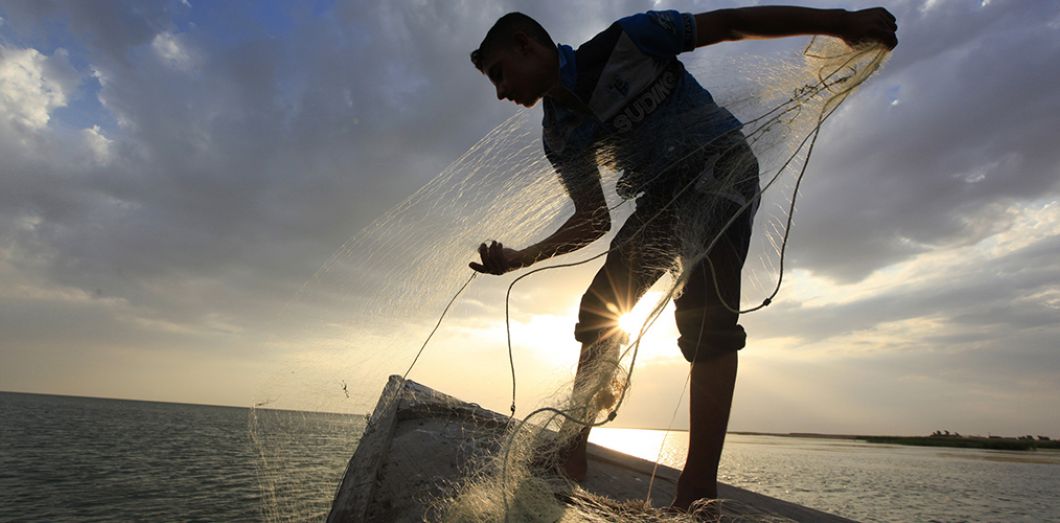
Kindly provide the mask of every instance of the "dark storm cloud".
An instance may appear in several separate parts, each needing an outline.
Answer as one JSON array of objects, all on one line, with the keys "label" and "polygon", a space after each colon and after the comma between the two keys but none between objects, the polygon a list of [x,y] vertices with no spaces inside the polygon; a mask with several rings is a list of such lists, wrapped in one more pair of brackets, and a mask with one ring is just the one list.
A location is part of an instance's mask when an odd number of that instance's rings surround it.
[{"label": "dark storm cloud", "polygon": [[[0,43],[12,49],[33,47],[55,59],[57,47],[68,48],[81,96],[99,96],[100,131],[111,140],[109,161],[94,158],[81,128],[55,115],[47,128],[35,132],[0,124],[0,276],[32,287],[82,290],[75,300],[0,293],[1,329],[0,347],[46,347],[58,356],[82,337],[80,357],[105,346],[225,347],[236,352],[274,331],[343,316],[341,289],[311,305],[289,303],[298,290],[348,237],[429,180],[516,109],[495,99],[493,87],[469,64],[468,53],[498,16],[514,9],[536,16],[560,42],[577,44],[623,15],[655,7],[649,2],[345,2],[323,16],[299,5],[280,3],[282,25],[261,23],[253,4],[9,1],[0,5]],[[899,19],[901,44],[888,65],[826,127],[799,205],[791,246],[794,266],[841,282],[857,282],[879,269],[927,251],[966,246],[1018,224],[1010,208],[1027,201],[1056,199],[1060,151],[1054,144],[1060,110],[1060,23],[1048,3],[943,1],[888,3]],[[752,328],[752,337],[796,337],[809,342],[835,341],[853,365],[878,365],[878,373],[895,376],[944,371],[992,385],[1018,381],[1041,383],[1055,374],[1055,308],[1036,296],[1060,280],[1059,241],[1052,237],[976,267],[930,277],[916,288],[885,289],[846,304],[813,308],[779,301]],[[937,318],[946,327],[924,339],[925,352],[864,350],[848,337],[885,324],[922,317]],[[519,308],[546,309],[550,286],[584,285],[576,275],[532,280]],[[742,2],[676,3],[658,6],[698,12]],[[700,51],[721,56],[755,50],[756,42]],[[709,71],[699,79],[707,86],[727,82],[723,72]],[[5,367],[18,360],[2,353]],[[867,2],[831,2],[844,7]]]},{"label": "dark storm cloud", "polygon": [[[463,136],[432,132],[423,122],[451,122],[457,118],[452,104],[439,104],[456,90],[468,92],[479,79],[466,67],[440,92],[418,66],[438,62],[446,46],[425,45],[426,34],[409,43],[400,41],[402,35],[374,29],[405,21],[383,8],[351,7],[345,19],[304,19],[287,42],[251,33],[235,46],[212,46],[215,36],[202,27],[177,35],[195,61],[193,74],[171,68],[151,52],[150,43],[158,31],[170,29],[152,14],[117,4],[100,5],[98,9],[64,9],[48,4],[11,7],[13,21],[45,24],[57,17],[69,21],[73,34],[82,38],[94,69],[101,75],[100,99],[124,126],[112,133],[115,161],[101,169],[62,164],[52,156],[62,150],[23,149],[20,169],[5,179],[6,193],[21,195],[14,208],[41,220],[32,230],[18,232],[18,251],[26,254],[25,269],[45,269],[55,282],[124,296],[147,309],[166,309],[166,314],[199,315],[230,304],[242,289],[253,289],[243,305],[252,304],[265,295],[287,294],[348,235],[441,169],[452,156],[498,119],[496,111],[467,111],[462,116]],[[219,282],[213,296],[187,296],[179,287],[182,278]],[[114,19],[131,21],[114,28]]]},{"label": "dark storm cloud", "polygon": [[1052,143],[1060,123],[1060,91],[1046,87],[1060,85],[1060,69],[1047,65],[1060,62],[1060,43],[1054,21],[1042,16],[1041,5],[1032,2],[998,3],[981,7],[971,2],[939,2],[926,12],[909,3],[895,9],[899,19],[901,44],[883,73],[834,121],[829,123],[800,203],[793,253],[796,264],[843,281],[856,281],[872,271],[928,249],[970,244],[1009,227],[1005,211],[1015,201],[1057,197],[1060,168],[1060,153]]},{"label": "dark storm cloud", "polygon": [[132,0],[103,0],[92,2],[68,2],[49,0],[11,0],[4,3],[3,10],[12,31],[26,38],[36,37],[55,46],[57,35],[45,33],[59,24],[67,25],[76,38],[92,47],[94,59],[103,54],[110,59],[123,60],[128,49],[150,41],[158,32],[170,26],[169,19],[177,2],[139,2]]},{"label": "dark storm cloud", "polygon": [[[152,279],[191,277],[223,280],[252,271],[263,293],[296,286],[349,234],[430,178],[512,109],[492,101],[492,89],[467,63],[466,55],[495,17],[515,8],[538,16],[562,42],[584,39],[616,17],[649,7],[640,1],[571,7],[559,3],[463,4],[346,3],[331,17],[315,17],[291,8],[292,28],[282,39],[251,27],[233,43],[223,38],[222,27],[203,21],[182,31],[170,20],[188,9],[180,4],[19,2],[5,4],[5,16],[26,38],[57,21],[65,22],[101,76],[100,100],[127,127],[111,130],[115,160],[104,169],[72,168],[79,173],[72,184],[51,158],[25,160],[11,185],[25,198],[18,204],[44,220],[32,233],[20,233],[22,248],[47,253],[56,282],[126,295],[148,306],[173,299],[141,288]],[[793,250],[798,265],[847,281],[924,249],[970,242],[1007,225],[1000,210],[1011,200],[1046,195],[1056,182],[1056,155],[1047,142],[1060,95],[1040,86],[1057,84],[1055,30],[1028,3],[981,7],[970,3],[940,2],[925,10],[918,2],[892,5],[902,24],[902,46],[870,92],[838,120],[816,159],[819,176],[804,192]],[[165,31],[176,35],[193,59],[193,73],[176,70],[150,52],[151,41]],[[894,86],[899,105],[891,108],[884,88]],[[236,8],[216,8],[228,15],[226,24],[239,17]]]},{"label": "dark storm cloud", "polygon": [[[893,279],[893,287],[879,289],[870,296],[847,303],[817,307],[804,307],[796,303],[788,303],[771,312],[763,313],[769,321],[756,322],[755,333],[765,336],[797,336],[808,342],[818,342],[832,338],[847,337],[880,324],[920,318],[942,318],[949,327],[943,335],[949,337],[955,331],[971,332],[980,340],[990,338],[1000,343],[1015,330],[1058,329],[1056,305],[1036,295],[1060,280],[1060,264],[1055,263],[1056,253],[1060,248],[1060,237],[1054,236],[990,261],[972,263],[962,268],[950,269],[911,288],[897,278]],[[924,345],[938,347],[959,346],[965,341],[958,338],[925,340]]]},{"label": "dark storm cloud", "polygon": [[[280,39],[255,26],[249,16],[228,6],[202,7],[222,11],[181,29],[170,20],[187,8],[179,4],[102,3],[93,7],[33,2],[9,4],[5,11],[27,40],[46,40],[45,28],[64,22],[92,68],[80,71],[86,79],[98,73],[100,102],[121,127],[108,130],[114,156],[106,167],[61,164],[62,144],[21,150],[24,163],[4,184],[19,199],[6,209],[32,216],[41,223],[16,235],[23,269],[45,272],[57,283],[127,298],[145,310],[192,321],[216,308],[243,310],[248,320],[265,302],[289,296],[348,236],[433,176],[514,109],[493,99],[492,87],[471,66],[466,56],[496,17],[514,8],[556,18],[556,38],[573,33],[583,38],[626,10],[622,4],[589,8],[587,16],[556,16],[561,3],[544,7],[534,3],[514,5],[349,3],[338,6],[333,17],[310,16],[291,7],[290,32]],[[183,69],[153,53],[152,44],[159,34],[170,35],[188,58]],[[179,284],[182,279],[215,281],[219,285],[208,295],[188,295]],[[241,28],[237,38],[224,34],[228,24]]]}]

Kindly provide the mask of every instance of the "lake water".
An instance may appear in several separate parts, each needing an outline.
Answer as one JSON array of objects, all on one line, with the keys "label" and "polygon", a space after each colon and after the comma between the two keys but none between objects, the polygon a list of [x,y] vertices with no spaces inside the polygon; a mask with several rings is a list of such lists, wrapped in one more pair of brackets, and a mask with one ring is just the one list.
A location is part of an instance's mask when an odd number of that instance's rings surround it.
[{"label": "lake water", "polygon": [[[0,393],[0,521],[258,521],[266,519],[323,520],[363,423],[361,417],[115,400]],[[725,482],[862,521],[1060,521],[1060,452],[1007,452],[872,445],[853,441],[730,435],[722,465]],[[652,459],[661,443],[663,463],[680,466],[686,442],[684,433],[671,433],[663,443],[663,432],[616,429],[596,430],[593,440]]]},{"label": "lake water", "polygon": [[[1007,522],[1060,522],[1060,451],[1017,452],[872,444],[856,440],[760,436],[729,434],[720,466],[720,480],[733,485],[856,520],[868,522],[951,522],[974,521]],[[609,447],[677,468],[682,467],[687,449],[687,433],[624,429],[597,429],[590,439]]]},{"label": "lake water", "polygon": [[0,521],[260,521],[264,519],[323,520],[364,423],[363,417],[260,410],[252,418],[250,409],[163,403],[0,393]]}]

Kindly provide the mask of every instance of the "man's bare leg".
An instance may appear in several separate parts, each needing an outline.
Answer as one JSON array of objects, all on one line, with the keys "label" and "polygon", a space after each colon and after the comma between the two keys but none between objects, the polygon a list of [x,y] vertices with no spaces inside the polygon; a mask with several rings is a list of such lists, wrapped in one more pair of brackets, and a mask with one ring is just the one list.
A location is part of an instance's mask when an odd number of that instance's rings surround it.
[{"label": "man's bare leg", "polygon": [[691,363],[689,448],[685,466],[679,480],[673,507],[685,510],[697,499],[717,499],[717,472],[729,418],[738,364],[738,356],[736,350]]},{"label": "man's bare leg", "polygon": [[578,434],[562,464],[562,470],[565,476],[573,481],[582,482],[587,476],[587,442],[590,431],[588,426]]},{"label": "man's bare leg", "polygon": [[[600,369],[599,365],[605,364],[608,359],[617,359],[619,347],[617,341],[605,339],[593,344],[582,344],[578,367],[574,382],[574,396],[577,401],[586,401],[584,389],[598,384],[596,379],[589,374]],[[571,427],[571,431],[577,430],[577,434],[561,455],[563,472],[570,479],[577,481],[583,481],[587,474],[587,441],[591,430],[591,426]]]}]

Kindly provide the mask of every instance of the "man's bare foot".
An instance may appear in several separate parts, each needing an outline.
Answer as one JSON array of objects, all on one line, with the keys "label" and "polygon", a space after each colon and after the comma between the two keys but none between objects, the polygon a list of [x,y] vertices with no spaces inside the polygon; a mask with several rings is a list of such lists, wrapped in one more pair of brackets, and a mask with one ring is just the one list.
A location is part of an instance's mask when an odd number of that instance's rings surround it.
[{"label": "man's bare foot", "polygon": [[672,513],[689,514],[694,521],[699,521],[715,523],[721,521],[721,514],[720,505],[712,498],[698,498],[687,502],[683,499],[675,499],[672,505],[665,509],[665,512]]},{"label": "man's bare foot", "polygon": [[675,498],[670,507],[687,512],[696,502],[714,500],[717,496],[717,488],[698,487],[694,487],[683,485],[679,482]]},{"label": "man's bare foot", "polygon": [[686,517],[681,520],[688,520],[706,523],[721,523],[721,514],[720,505],[716,504],[714,500],[702,500],[702,502],[694,504],[690,507],[684,509],[672,506],[658,509],[664,514],[675,516],[680,515]]}]

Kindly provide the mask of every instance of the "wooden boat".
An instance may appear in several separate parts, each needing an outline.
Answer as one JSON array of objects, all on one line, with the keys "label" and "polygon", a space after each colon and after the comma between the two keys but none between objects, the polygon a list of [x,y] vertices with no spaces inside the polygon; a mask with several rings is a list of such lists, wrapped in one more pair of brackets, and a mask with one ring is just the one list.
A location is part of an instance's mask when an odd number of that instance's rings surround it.
[{"label": "wooden boat", "polygon": [[[429,520],[429,501],[443,495],[463,476],[465,464],[497,448],[497,442],[507,427],[507,417],[441,393],[399,376],[391,376],[355,452],[350,460],[327,519],[328,523],[416,521]],[[589,477],[579,485],[571,484],[571,495],[576,496],[583,490],[607,497],[618,502],[644,500],[654,463],[591,444],[589,451]],[[721,483],[718,494],[726,501],[721,504],[722,520],[759,520],[833,523],[850,520]],[[659,465],[652,491],[652,505],[665,507],[673,497],[679,470]]]}]

